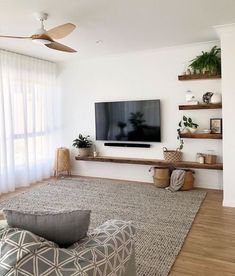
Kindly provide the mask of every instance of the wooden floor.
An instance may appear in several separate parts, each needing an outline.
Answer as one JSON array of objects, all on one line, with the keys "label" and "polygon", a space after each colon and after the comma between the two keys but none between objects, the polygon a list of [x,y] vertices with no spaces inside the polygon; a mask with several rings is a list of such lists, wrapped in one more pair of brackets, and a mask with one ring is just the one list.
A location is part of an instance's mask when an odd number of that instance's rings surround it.
[{"label": "wooden floor", "polygon": [[[223,199],[222,191],[212,190],[207,190],[207,195],[196,218],[183,247],[171,271],[170,276],[188,276],[192,275],[201,276],[235,276],[235,208],[222,208],[222,197]],[[26,188],[20,189],[13,193],[2,195],[0,199],[3,200],[30,189],[46,184],[49,181],[45,181],[31,186],[30,188]]]},{"label": "wooden floor", "polygon": [[212,190],[207,190],[207,196],[203,203],[186,240],[180,253],[171,271],[170,276],[184,276],[188,275],[207,276],[235,276],[235,208],[226,208],[222,207],[223,196],[222,191]]}]

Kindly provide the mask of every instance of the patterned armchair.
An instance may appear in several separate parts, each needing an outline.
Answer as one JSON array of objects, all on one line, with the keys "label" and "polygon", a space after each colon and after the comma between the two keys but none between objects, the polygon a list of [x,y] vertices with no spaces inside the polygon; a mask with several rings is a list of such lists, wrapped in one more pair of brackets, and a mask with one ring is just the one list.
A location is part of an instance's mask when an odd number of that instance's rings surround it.
[{"label": "patterned armchair", "polygon": [[20,276],[27,275],[38,276],[42,275],[53,276],[110,276],[135,276],[134,243],[134,227],[128,222],[114,220],[110,220],[105,223],[88,234],[88,236],[82,240],[65,249],[59,247],[54,243],[46,240],[28,231],[20,229],[0,226],[0,276]]}]

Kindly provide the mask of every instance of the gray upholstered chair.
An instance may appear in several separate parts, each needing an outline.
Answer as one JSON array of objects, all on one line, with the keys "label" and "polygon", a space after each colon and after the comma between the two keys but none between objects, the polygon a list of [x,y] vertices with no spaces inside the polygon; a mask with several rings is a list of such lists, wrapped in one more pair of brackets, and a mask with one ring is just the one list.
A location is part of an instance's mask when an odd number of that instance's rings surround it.
[{"label": "gray upholstered chair", "polygon": [[44,275],[54,276],[59,275],[68,276],[72,275],[81,276],[91,276],[95,275],[100,276],[136,276],[135,265],[134,240],[134,227],[128,222],[114,220],[110,220],[105,223],[88,234],[88,236],[68,248],[60,248],[54,243],[46,240],[28,231],[20,229],[4,226],[0,224],[0,276],[12,276],[17,274],[18,276],[29,275],[35,276]]}]

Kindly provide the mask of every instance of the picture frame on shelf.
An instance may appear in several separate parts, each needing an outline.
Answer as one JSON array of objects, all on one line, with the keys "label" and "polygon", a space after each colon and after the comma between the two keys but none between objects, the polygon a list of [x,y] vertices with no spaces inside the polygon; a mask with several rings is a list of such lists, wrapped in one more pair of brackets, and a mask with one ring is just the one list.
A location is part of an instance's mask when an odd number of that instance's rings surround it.
[{"label": "picture frame on shelf", "polygon": [[211,118],[210,121],[210,125],[211,133],[214,134],[222,134],[222,118]]}]

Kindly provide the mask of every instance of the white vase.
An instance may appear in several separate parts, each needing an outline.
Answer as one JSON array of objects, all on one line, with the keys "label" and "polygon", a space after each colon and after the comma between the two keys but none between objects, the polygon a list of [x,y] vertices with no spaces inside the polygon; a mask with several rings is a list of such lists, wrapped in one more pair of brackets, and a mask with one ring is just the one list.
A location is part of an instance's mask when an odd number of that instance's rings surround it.
[{"label": "white vase", "polygon": [[210,101],[210,103],[215,104],[221,103],[222,101],[222,99],[221,94],[215,93],[214,93],[211,98]]},{"label": "white vase", "polygon": [[187,127],[188,131],[191,133],[195,133],[197,130],[197,128],[189,127]]},{"label": "white vase", "polygon": [[186,102],[190,102],[196,99],[195,98],[195,97],[191,90],[187,90],[185,94]]},{"label": "white vase", "polygon": [[184,128],[184,129],[179,132],[183,134],[190,132],[189,131],[187,128]]},{"label": "white vase", "polygon": [[82,157],[86,157],[90,155],[90,148],[79,148],[79,156]]}]

